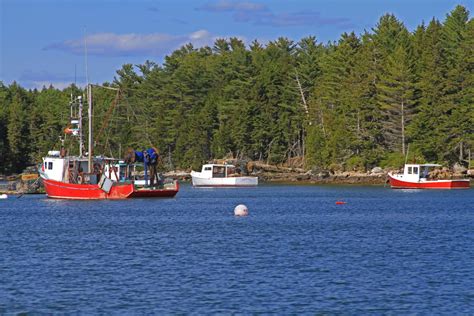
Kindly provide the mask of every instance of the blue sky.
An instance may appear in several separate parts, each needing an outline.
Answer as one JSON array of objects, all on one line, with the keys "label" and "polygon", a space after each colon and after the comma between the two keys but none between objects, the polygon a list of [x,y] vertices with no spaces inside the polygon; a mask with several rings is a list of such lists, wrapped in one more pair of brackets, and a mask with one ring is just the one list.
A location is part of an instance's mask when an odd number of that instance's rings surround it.
[{"label": "blue sky", "polygon": [[85,83],[84,33],[87,37],[89,80],[98,83],[112,80],[116,70],[126,63],[142,64],[146,59],[161,63],[164,56],[186,43],[191,42],[196,46],[211,45],[216,38],[236,36],[248,42],[257,39],[262,42],[285,36],[296,41],[308,35],[314,35],[320,41],[324,42],[337,40],[342,33],[353,31],[359,34],[374,27],[381,15],[388,12],[393,13],[411,30],[421,23],[435,17],[441,20],[458,4],[465,5],[471,12],[474,0],[359,0],[312,0],[278,0],[274,1],[258,0],[239,1],[223,0],[188,1],[184,0],[164,1],[134,0],[0,0],[0,59],[0,80],[7,84],[16,81],[28,88],[42,87],[51,83],[60,88],[67,86],[77,78],[78,85]]}]

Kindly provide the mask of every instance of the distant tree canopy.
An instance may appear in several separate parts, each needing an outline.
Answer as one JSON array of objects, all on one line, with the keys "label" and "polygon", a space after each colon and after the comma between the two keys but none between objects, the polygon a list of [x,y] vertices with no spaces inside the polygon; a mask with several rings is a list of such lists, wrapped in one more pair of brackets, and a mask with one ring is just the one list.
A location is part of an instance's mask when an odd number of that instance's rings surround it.
[{"label": "distant tree canopy", "polygon": [[[194,168],[211,159],[227,156],[277,163],[302,160],[306,168],[322,168],[365,169],[378,165],[396,165],[402,163],[406,153],[420,161],[451,163],[466,159],[469,151],[474,149],[474,21],[465,7],[458,6],[441,22],[435,19],[411,32],[392,14],[383,15],[373,29],[360,35],[344,33],[337,42],[319,43],[312,35],[295,42],[287,38],[279,38],[264,45],[256,41],[247,46],[237,38],[217,39],[212,47],[194,48],[190,43],[169,54],[161,66],[149,60],[141,65],[124,64],[113,81],[103,85],[120,88],[120,95],[111,90],[94,88],[94,128],[97,133],[106,121],[107,125],[95,139],[96,153],[118,157],[127,147],[146,148],[152,145],[158,147],[167,168]],[[68,124],[70,95],[83,95],[84,91],[73,85],[61,91],[52,87],[35,90],[26,90],[15,83],[6,86],[0,82],[0,173],[20,172],[27,165],[37,163],[47,151],[60,146],[59,138]],[[64,142],[72,154],[77,149],[70,139]],[[109,115],[110,107],[115,101],[116,105]]]}]

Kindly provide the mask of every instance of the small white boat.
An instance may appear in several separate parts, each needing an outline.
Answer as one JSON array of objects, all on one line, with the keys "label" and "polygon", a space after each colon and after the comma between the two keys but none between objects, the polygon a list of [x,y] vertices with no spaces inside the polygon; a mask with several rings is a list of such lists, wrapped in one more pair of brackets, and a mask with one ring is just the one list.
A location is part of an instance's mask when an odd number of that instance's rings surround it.
[{"label": "small white boat", "polygon": [[0,199],[7,199],[8,197],[8,195],[6,194],[0,194]]},{"label": "small white boat", "polygon": [[250,176],[242,176],[236,171],[236,167],[234,165],[226,164],[204,164],[202,168],[201,172],[197,172],[193,171],[191,173],[192,178],[193,186],[214,187],[237,187],[258,186],[258,178]]}]

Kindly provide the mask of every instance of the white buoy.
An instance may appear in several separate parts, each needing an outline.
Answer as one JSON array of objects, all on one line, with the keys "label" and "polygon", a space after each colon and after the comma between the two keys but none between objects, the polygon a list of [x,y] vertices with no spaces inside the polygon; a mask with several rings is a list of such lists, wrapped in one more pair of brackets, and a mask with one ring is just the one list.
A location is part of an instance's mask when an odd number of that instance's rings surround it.
[{"label": "white buoy", "polygon": [[237,216],[247,216],[248,214],[248,210],[247,206],[243,204],[240,204],[236,206],[234,210],[234,215]]},{"label": "white buoy", "polygon": [[0,197],[0,199],[7,199],[8,197],[8,195],[6,194],[1,194]]}]

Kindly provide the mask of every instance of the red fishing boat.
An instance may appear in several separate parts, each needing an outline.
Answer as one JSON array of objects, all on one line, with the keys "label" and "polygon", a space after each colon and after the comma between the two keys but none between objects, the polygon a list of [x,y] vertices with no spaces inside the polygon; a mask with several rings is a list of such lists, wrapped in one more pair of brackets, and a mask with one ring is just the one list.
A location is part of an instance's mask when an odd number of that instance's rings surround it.
[{"label": "red fishing boat", "polygon": [[89,137],[88,152],[84,153],[84,143],[82,133],[82,97],[71,100],[71,117],[70,126],[65,129],[65,133],[79,139],[79,156],[67,156],[63,147],[60,151],[49,151],[47,156],[43,158],[40,174],[47,196],[51,198],[64,199],[98,200],[103,199],[118,199],[152,197],[174,197],[179,190],[179,183],[175,180],[161,179],[157,173],[151,173],[152,177],[148,177],[147,168],[146,151],[142,156],[146,158],[143,162],[144,172],[133,172],[132,166],[116,159],[99,156],[93,157],[92,139],[92,99],[91,94],[92,86],[88,85],[89,123]]},{"label": "red fishing boat", "polygon": [[391,187],[401,189],[461,189],[470,187],[470,179],[450,179],[446,180],[436,179],[431,179],[429,175],[430,168],[442,167],[441,165],[435,164],[405,164],[404,170],[403,174],[394,174],[390,173],[388,174]]},{"label": "red fishing boat", "polygon": [[87,200],[98,199],[116,199],[135,198],[158,197],[173,197],[179,192],[179,184],[177,180],[158,179],[152,186],[151,181],[144,179],[137,179],[137,177],[145,178],[141,173],[132,171],[127,173],[127,169],[133,168],[136,166],[127,166],[122,162],[110,158],[100,157],[93,158],[93,170],[89,173],[88,162],[86,158],[71,156],[61,157],[60,151],[50,151],[47,156],[43,158],[42,170],[40,172],[47,196],[51,198],[66,199],[83,199]]}]

